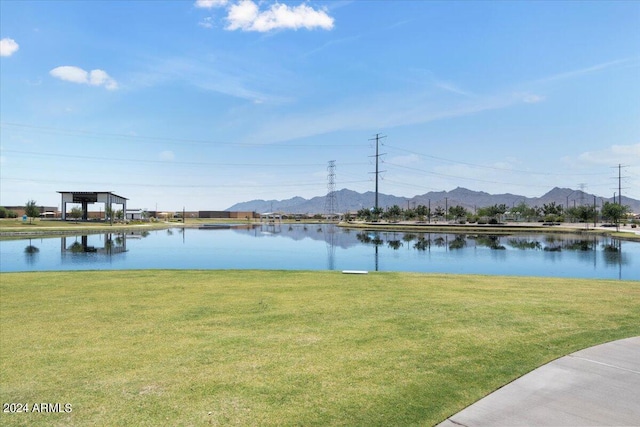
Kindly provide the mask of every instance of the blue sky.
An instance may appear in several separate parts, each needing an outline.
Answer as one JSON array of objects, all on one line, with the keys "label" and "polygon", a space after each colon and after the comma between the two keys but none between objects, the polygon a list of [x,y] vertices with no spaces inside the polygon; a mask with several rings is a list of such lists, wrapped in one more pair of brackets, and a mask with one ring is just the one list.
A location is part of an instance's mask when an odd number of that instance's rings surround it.
[{"label": "blue sky", "polygon": [[362,192],[374,189],[373,137],[383,134],[380,192],[408,196],[463,187],[481,191],[540,196],[555,186],[577,188],[610,198],[617,189],[617,165],[622,163],[623,194],[640,200],[640,1],[546,2],[315,1],[289,2],[220,0],[178,1],[0,1],[0,91],[1,205],[20,205],[33,198],[40,205],[60,205],[58,191],[112,191],[129,199],[128,207],[167,210],[226,209],[234,203],[254,199],[278,199],[319,196],[327,193],[327,164],[336,160],[336,187]]}]

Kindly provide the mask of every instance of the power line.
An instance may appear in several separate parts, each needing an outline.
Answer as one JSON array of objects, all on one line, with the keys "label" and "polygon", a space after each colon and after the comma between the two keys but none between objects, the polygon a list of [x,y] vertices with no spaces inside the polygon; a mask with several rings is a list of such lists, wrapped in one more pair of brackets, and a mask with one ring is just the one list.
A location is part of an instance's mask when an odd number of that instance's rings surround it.
[{"label": "power line", "polygon": [[282,142],[266,143],[264,142],[258,143],[220,141],[183,138],[172,138],[152,136],[113,133],[89,131],[31,125],[18,123],[4,122],[0,122],[0,127],[12,127],[21,130],[27,130],[41,133],[66,136],[75,136],[87,138],[104,138],[130,140],[146,143],[155,143],[159,142],[184,145],[184,144],[215,145],[247,147],[279,147],[288,148],[299,147],[303,148],[312,147],[363,147],[363,144],[347,144],[343,143],[337,144],[298,144]]},{"label": "power line", "polygon": [[459,179],[485,183],[500,184],[510,185],[530,188],[548,188],[548,185],[517,184],[512,182],[504,182],[465,177],[434,172],[424,170],[396,164],[389,162],[385,162],[385,165],[391,165],[400,168],[418,172],[429,175],[441,176],[442,177]]},{"label": "power line", "polygon": [[[148,184],[132,182],[119,183],[111,181],[105,182],[92,182],[82,181],[82,185],[111,186],[144,187],[155,188],[238,188],[238,183],[228,184]],[[241,188],[270,188],[316,186],[322,185],[322,182],[300,182],[292,184],[281,183],[275,184],[243,184]],[[4,181],[27,182],[41,184],[78,184],[78,180],[60,180],[38,179],[3,177],[2,180]],[[345,184],[369,182],[360,180],[358,181],[345,181]]]},{"label": "power line", "polygon": [[[96,156],[91,156],[33,152],[14,150],[9,150],[3,149],[2,152],[34,156],[53,157],[69,159],[75,159],[103,161],[125,162],[138,163],[146,163],[155,164],[157,163],[166,164],[199,165],[204,166],[209,166],[250,167],[301,167],[322,166],[322,163],[312,163],[308,164],[296,163],[275,164],[271,163],[236,163],[192,162],[186,161],[164,160],[133,159],[123,158],[112,158]],[[362,162],[360,163],[345,163],[345,165],[365,165],[366,163]]]},{"label": "power line", "polygon": [[387,144],[383,144],[386,148],[390,148],[394,150],[401,151],[437,160],[456,164],[460,164],[479,168],[502,171],[535,175],[550,176],[601,176],[606,174],[604,173],[590,173],[586,174],[572,173],[562,173],[540,172],[504,168],[482,165],[439,157],[397,147],[391,146]]}]

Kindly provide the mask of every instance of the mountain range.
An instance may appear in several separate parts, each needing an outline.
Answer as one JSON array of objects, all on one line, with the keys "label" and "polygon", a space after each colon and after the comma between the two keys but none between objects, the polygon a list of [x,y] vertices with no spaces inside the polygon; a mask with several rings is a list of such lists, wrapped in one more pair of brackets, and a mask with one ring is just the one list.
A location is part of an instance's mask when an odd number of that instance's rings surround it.
[{"label": "mountain range", "polygon": [[[379,193],[379,207],[384,208],[397,205],[404,209],[422,204],[426,206],[431,205],[432,209],[438,206],[454,206],[459,205],[471,211],[477,208],[502,204],[509,206],[514,206],[523,202],[529,206],[541,206],[552,202],[565,206],[568,202],[570,206],[585,204],[593,205],[594,200],[599,207],[603,202],[614,202],[612,197],[607,198],[577,190],[556,187],[540,197],[527,197],[510,193],[500,194],[494,194],[458,187],[451,191],[431,192],[409,198]],[[279,212],[307,214],[325,213],[326,195],[306,199],[299,196],[284,200],[255,200],[238,203],[226,209],[227,211]],[[337,206],[336,212],[356,211],[374,206],[375,196],[374,192],[359,193],[348,189],[343,189],[335,192],[335,198]],[[630,207],[631,211],[636,213],[640,212],[640,200],[629,198],[622,195],[622,204]]]}]

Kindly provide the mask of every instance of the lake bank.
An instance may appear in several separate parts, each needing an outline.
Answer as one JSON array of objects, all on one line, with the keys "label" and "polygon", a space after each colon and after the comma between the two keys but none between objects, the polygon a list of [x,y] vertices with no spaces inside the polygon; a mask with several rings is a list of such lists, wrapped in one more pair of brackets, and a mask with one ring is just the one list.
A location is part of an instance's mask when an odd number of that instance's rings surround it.
[{"label": "lake bank", "polygon": [[[391,222],[357,222],[340,222],[338,226],[346,228],[386,231],[429,232],[454,233],[502,234],[521,233],[572,233],[610,236],[625,240],[640,241],[640,230],[625,226],[621,226],[618,233],[614,227],[604,227],[602,223],[595,227],[577,223],[566,223],[550,226],[544,226],[539,223],[520,223],[510,222],[496,225],[428,223],[420,223],[415,221]],[[79,222],[52,220],[37,220],[32,224],[25,223],[14,219],[8,220],[4,219],[0,221],[0,240],[21,238],[55,236],[117,232],[137,232],[143,230],[153,230],[173,228],[198,228],[208,224],[225,224],[258,225],[266,223],[258,221],[243,221],[219,219],[189,219],[185,222],[177,221],[159,222],[115,223],[92,221]],[[310,224],[329,224],[333,222],[315,220],[304,222]],[[289,220],[276,223],[283,224],[289,224],[302,223],[299,221]]]}]

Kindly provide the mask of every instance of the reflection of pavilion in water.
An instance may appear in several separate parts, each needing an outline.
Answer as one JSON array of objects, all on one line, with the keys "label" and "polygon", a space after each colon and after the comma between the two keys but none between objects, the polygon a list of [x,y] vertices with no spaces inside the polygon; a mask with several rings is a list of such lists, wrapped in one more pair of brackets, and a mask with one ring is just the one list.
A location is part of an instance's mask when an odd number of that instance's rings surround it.
[{"label": "reflection of pavilion in water", "polygon": [[[125,234],[119,233],[105,233],[104,235],[100,234],[103,238],[101,239],[102,247],[93,245],[97,239],[91,239],[93,244],[89,244],[89,235],[75,236],[75,241],[69,245],[67,241],[73,238],[63,237],[61,239],[61,253],[63,257],[70,254],[94,253],[100,255],[105,255],[109,256],[114,254],[123,253],[127,251],[126,243],[127,237]],[[81,240],[77,240],[79,236]]]}]

